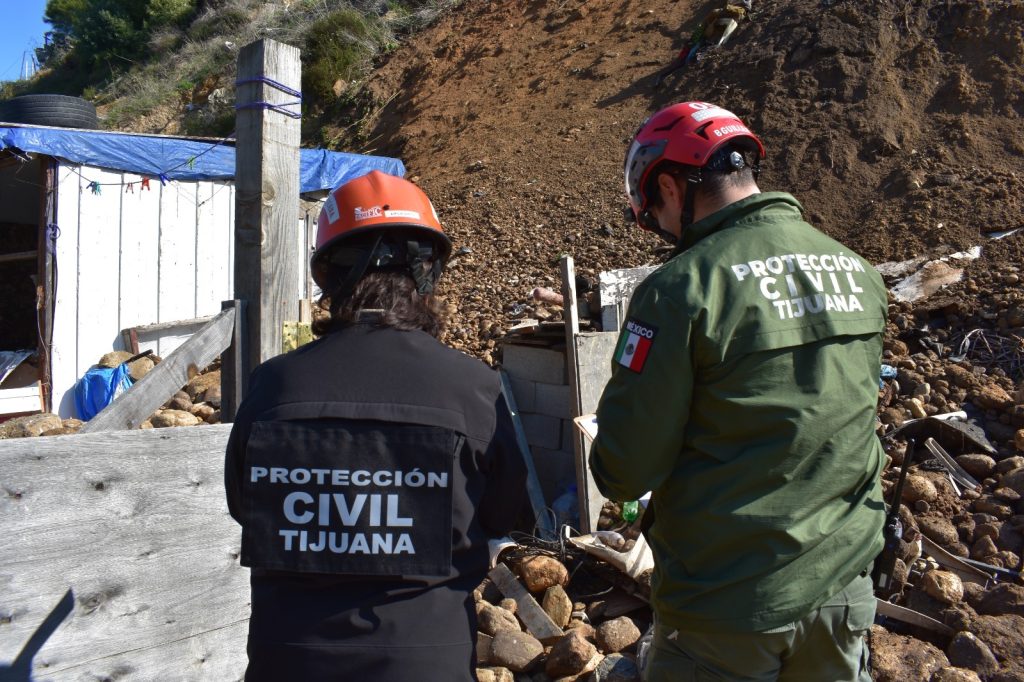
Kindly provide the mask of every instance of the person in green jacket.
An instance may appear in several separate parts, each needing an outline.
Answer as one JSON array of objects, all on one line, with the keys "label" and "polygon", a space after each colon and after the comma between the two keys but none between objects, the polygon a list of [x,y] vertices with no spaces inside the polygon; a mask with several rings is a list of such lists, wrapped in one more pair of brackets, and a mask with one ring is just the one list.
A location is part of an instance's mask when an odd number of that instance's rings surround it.
[{"label": "person in green jacket", "polygon": [[625,162],[626,190],[637,224],[677,243],[672,257],[635,289],[597,413],[598,433],[588,462],[598,488],[611,500],[634,500],[651,491],[643,525],[656,562],[651,586],[657,626],[644,678],[652,682],[688,680],[771,680],[870,681],[866,636],[876,613],[869,568],[883,546],[884,507],[879,477],[885,459],[873,428],[888,294],[879,275],[864,258],[802,221],[802,206],[788,193],[760,191],[755,181],[765,152],[762,143],[734,114],[708,102],[684,102],[659,111],[640,127]]}]

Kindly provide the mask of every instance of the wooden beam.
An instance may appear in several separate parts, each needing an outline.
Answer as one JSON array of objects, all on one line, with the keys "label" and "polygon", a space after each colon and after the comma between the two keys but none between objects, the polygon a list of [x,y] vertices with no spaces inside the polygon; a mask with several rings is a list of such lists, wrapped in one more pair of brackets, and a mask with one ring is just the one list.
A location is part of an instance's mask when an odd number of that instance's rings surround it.
[{"label": "wooden beam", "polygon": [[0,254],[0,264],[11,262],[29,261],[37,259],[38,251],[36,250],[30,250],[32,251],[27,251],[5,254]]},{"label": "wooden beam", "polygon": [[240,531],[228,514],[223,485],[223,461],[230,425],[205,426],[0,440],[0,535],[5,539],[0,561],[3,588],[0,603],[0,679],[13,660],[27,673],[11,680],[134,679],[157,680],[240,680],[244,672],[249,596],[248,570],[239,565]]},{"label": "wooden beam", "polygon": [[37,291],[37,320],[39,331],[38,352],[43,410],[47,412],[55,411],[52,402],[52,344],[55,303],[55,270],[54,263],[56,243],[56,234],[51,232],[49,227],[52,223],[56,230],[57,214],[57,175],[58,163],[54,158],[40,155],[40,215],[38,228]]},{"label": "wooden beam", "polygon": [[244,392],[250,373],[257,365],[281,353],[283,323],[295,320],[297,303],[302,297],[300,278],[302,256],[296,235],[299,201],[299,159],[300,121],[267,104],[297,113],[296,97],[268,83],[272,81],[297,92],[301,87],[300,50],[265,38],[241,49],[238,60],[235,224],[234,299],[247,301],[244,351],[237,369]]},{"label": "wooden beam", "polygon": [[503,564],[499,564],[487,574],[492,581],[506,597],[514,600],[517,605],[516,614],[526,626],[529,633],[544,643],[549,643],[562,637],[564,633],[562,629],[555,624],[539,604],[519,582],[509,569]]},{"label": "wooden beam", "polygon": [[229,345],[234,328],[235,310],[229,309],[221,312],[203,328],[175,350],[128,390],[123,393],[81,428],[80,433],[88,433],[136,428],[171,396],[189,381],[189,367],[200,368],[206,367]]},{"label": "wooden beam", "polygon": [[527,468],[527,493],[541,537],[546,540],[554,540],[557,535],[557,529],[545,502],[543,492],[538,478],[534,461],[519,414],[508,376],[504,370],[500,370],[501,388],[513,422],[518,447]]},{"label": "wooden beam", "polygon": [[243,330],[246,319],[245,311],[246,305],[244,301],[235,300],[222,302],[222,310],[231,309],[235,311],[235,323],[230,342],[228,346],[221,356],[221,423],[231,423],[234,419],[243,396],[243,383],[240,371],[244,354],[244,345],[247,338]]},{"label": "wooden beam", "polygon": [[[572,414],[573,418],[583,415],[579,370],[578,345],[579,329],[574,262],[571,256],[563,256],[560,261],[561,279],[561,293],[563,297],[563,312],[565,324],[567,374],[570,390]],[[584,535],[596,530],[596,515],[591,514],[591,508],[596,504],[599,512],[601,498],[590,478],[587,460],[591,445],[585,441],[578,429],[572,428],[573,446],[579,506],[579,516],[580,530]]]}]

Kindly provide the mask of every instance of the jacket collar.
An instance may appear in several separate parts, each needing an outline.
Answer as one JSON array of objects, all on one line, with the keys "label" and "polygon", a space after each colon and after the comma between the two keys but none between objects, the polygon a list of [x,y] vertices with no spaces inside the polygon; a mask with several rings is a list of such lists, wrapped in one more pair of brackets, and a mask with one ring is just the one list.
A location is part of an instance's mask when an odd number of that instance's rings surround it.
[{"label": "jacket collar", "polygon": [[[685,228],[673,254],[676,255],[688,249],[706,237],[722,229],[726,229],[755,216],[760,220],[768,219],[770,221],[781,219],[792,220],[800,220],[803,209],[802,205],[790,194],[782,192],[762,192],[742,199],[726,206]],[[761,214],[766,210],[771,211],[771,217]]]}]

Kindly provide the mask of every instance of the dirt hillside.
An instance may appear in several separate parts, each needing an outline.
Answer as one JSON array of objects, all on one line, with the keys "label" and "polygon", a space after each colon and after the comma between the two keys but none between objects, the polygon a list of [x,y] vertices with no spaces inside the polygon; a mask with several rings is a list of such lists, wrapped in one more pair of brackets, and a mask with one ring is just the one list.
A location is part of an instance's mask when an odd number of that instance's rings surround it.
[{"label": "dirt hillside", "polygon": [[[983,247],[979,260],[963,262],[964,279],[914,302],[893,302],[884,361],[898,372],[881,393],[879,428],[894,463],[884,476],[890,492],[907,442],[899,429],[909,419],[965,409],[990,439],[986,448],[960,440],[950,453],[980,481],[977,490],[958,490],[933,462],[911,467],[912,489],[903,495],[907,540],[902,546],[899,588],[893,600],[943,622],[956,636],[878,627],[871,638],[876,680],[1024,680],[1024,589],[1019,578],[1024,550],[1024,302],[1024,230],[997,240],[991,234],[1024,227],[1021,195],[1024,188],[1024,4],[981,0],[755,0],[752,20],[743,23],[728,44],[655,87],[655,73],[674,57],[713,3],[665,0],[498,0],[465,4],[392,54],[367,84],[375,99],[365,150],[398,156],[434,200],[458,251],[445,280],[452,316],[447,341],[490,362],[498,361],[497,341],[518,318],[551,315],[528,297],[535,286],[558,285],[558,256],[569,252],[581,274],[658,262],[665,254],[658,241],[624,222],[621,165],[627,142],[644,117],[675,101],[708,99],[734,111],[762,136],[769,154],[760,180],[761,189],[790,191],[803,203],[809,221],[877,264]],[[950,574],[917,559],[922,536],[955,555],[1007,570],[998,586],[969,582],[958,591],[935,587]]]},{"label": "dirt hillside", "polygon": [[[802,202],[812,223],[877,263],[922,255],[935,248],[959,250],[985,242],[984,233],[1022,226],[1021,191],[1024,180],[1024,138],[1018,134],[1024,103],[1024,4],[1009,2],[925,0],[917,2],[761,0],[727,46],[669,78],[662,89],[654,89],[654,73],[672,58],[713,3],[664,0],[467,3],[397,51],[369,82],[378,102],[367,149],[399,156],[435,201],[458,246],[472,250],[455,261],[447,292],[458,308],[450,340],[478,353],[486,352],[487,329],[506,328],[534,286],[555,280],[558,255],[569,252],[583,272],[654,262],[657,241],[623,222],[621,165],[626,143],[643,118],[667,104],[686,99],[707,99],[731,108],[762,134],[769,153],[760,182],[763,189],[790,191]],[[1020,262],[1021,234],[986,250],[985,262]]]}]

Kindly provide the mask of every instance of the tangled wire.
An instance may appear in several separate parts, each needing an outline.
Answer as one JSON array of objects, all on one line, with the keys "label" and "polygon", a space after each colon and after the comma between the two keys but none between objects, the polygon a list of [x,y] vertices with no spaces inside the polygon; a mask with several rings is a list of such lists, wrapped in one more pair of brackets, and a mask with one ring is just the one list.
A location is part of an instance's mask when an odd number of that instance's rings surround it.
[{"label": "tangled wire", "polygon": [[970,360],[987,366],[1000,368],[1008,376],[1016,380],[1024,379],[1024,338],[1015,334],[1003,334],[991,330],[975,329],[965,333],[956,339],[959,343],[958,352],[949,358],[955,361]]}]

